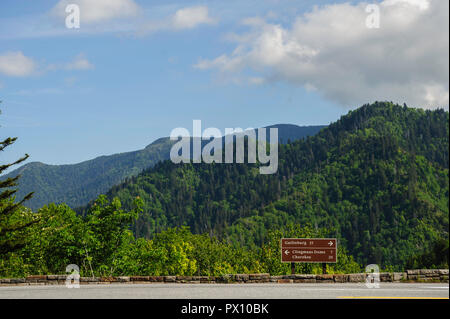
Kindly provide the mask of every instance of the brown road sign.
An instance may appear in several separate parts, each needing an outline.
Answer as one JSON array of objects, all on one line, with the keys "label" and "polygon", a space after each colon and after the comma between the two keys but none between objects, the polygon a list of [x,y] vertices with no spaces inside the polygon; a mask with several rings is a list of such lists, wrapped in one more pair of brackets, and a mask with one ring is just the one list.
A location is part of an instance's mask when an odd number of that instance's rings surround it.
[{"label": "brown road sign", "polygon": [[334,238],[283,238],[281,241],[281,262],[290,262],[333,263],[337,263],[337,240]]}]

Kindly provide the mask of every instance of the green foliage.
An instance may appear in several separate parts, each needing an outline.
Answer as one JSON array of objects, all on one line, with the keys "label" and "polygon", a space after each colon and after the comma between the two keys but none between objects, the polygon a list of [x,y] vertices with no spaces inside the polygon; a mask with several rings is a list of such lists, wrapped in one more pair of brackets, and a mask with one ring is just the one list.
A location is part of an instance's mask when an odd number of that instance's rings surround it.
[{"label": "green foliage", "polygon": [[[351,112],[312,137],[279,147],[279,171],[272,175],[258,175],[258,164],[174,164],[166,160],[115,187],[105,196],[101,196],[79,216],[67,206],[50,204],[33,213],[19,205],[10,223],[36,218],[40,221],[21,230],[29,242],[20,250],[8,254],[0,263],[0,276],[46,273],[64,273],[66,264],[73,263],[80,265],[82,275],[108,276],[127,275],[220,275],[230,273],[268,272],[274,275],[290,273],[290,265],[280,263],[280,237],[338,237],[338,263],[327,266],[330,273],[360,272],[364,265],[375,263],[385,270],[401,270],[412,267],[448,267],[448,238],[449,158],[448,154],[449,112],[416,110],[386,102],[378,102]],[[298,264],[297,273],[321,273],[321,266],[312,264]]]},{"label": "green foliage", "polygon": [[[161,161],[168,160],[173,141],[165,137],[157,140],[141,150],[98,157],[94,159],[71,165],[49,165],[38,162],[29,163],[7,174],[0,179],[11,177],[21,174],[22,178],[19,182],[19,190],[17,194],[20,198],[30,192],[35,191],[33,198],[26,202],[26,206],[35,211],[41,207],[50,203],[65,203],[75,209],[86,205],[100,195],[108,191],[112,186],[122,182]],[[278,127],[280,140],[285,142],[316,134],[324,126],[309,126],[301,127],[294,125],[281,124],[272,127]]]},{"label": "green foliage", "polygon": [[65,204],[57,205],[51,204],[42,208],[36,213],[27,212],[39,221],[28,227],[24,234],[28,242],[17,254],[10,254],[3,262],[0,275],[8,274],[17,270],[20,262],[23,273],[43,274],[54,273],[64,273],[66,265],[73,264],[79,265],[82,273],[86,275],[107,276],[114,274],[118,258],[131,233],[127,230],[132,222],[137,216],[140,210],[141,201],[137,198],[135,202],[135,208],[126,212],[121,209],[121,205],[119,199],[113,199],[110,203],[103,194],[97,200],[89,212],[85,217],[79,216]]},{"label": "green foliage", "polygon": [[317,135],[288,144],[279,146],[279,170],[273,175],[256,175],[258,164],[176,164],[166,161],[112,188],[107,197],[119,197],[125,207],[130,207],[131,199],[139,195],[143,200],[143,212],[133,226],[134,235],[150,238],[170,227],[188,226],[195,234],[208,233],[239,246],[250,248],[260,247],[268,241],[268,231],[275,229],[284,230],[292,224],[310,224],[317,228],[334,228],[342,246],[361,264],[377,263],[382,267],[393,266],[397,269],[402,269],[410,257],[420,251],[426,251],[437,237],[448,240],[449,156],[449,113],[442,110],[428,111],[409,108],[386,102],[376,102],[353,111],[320,131]]},{"label": "green foliage", "polygon": [[429,251],[419,254],[414,256],[409,259],[407,265],[408,269],[418,269],[425,268],[432,269],[430,268],[444,269],[448,269],[449,265],[449,241],[441,238],[434,242]]},{"label": "green foliage", "polygon": [[83,220],[72,211],[66,204],[57,205],[51,204],[40,209],[36,214],[39,218],[39,222],[28,229],[27,238],[29,238],[29,243],[22,252],[25,269],[36,274],[59,273],[65,270],[66,266],[72,263],[82,265],[83,253],[81,245],[84,229]]},{"label": "green foliage", "polygon": [[[0,181],[0,256],[17,250],[24,246],[26,238],[23,233],[30,225],[36,221],[35,216],[30,215],[28,211],[22,207],[23,203],[31,198],[33,193],[26,194],[21,201],[15,203],[15,195],[17,191],[15,188],[19,179],[20,175],[9,177]],[[4,164],[0,165],[0,174],[7,169],[24,161],[28,158],[28,154],[24,154],[26,155],[12,163]],[[0,142],[0,152],[3,152],[5,148],[13,144],[17,139],[17,137],[13,138],[9,137]]]},{"label": "green foliage", "polygon": [[[27,228],[28,243],[24,248],[9,255],[0,261],[0,277],[22,277],[32,274],[64,274],[67,264],[78,264],[82,276],[158,275],[183,275],[216,276],[237,273],[262,273],[269,272],[273,274],[285,273],[287,268],[280,262],[279,240],[281,235],[292,236],[322,236],[329,233],[323,230],[313,230],[309,227],[292,226],[288,233],[274,232],[269,235],[272,239],[266,247],[250,249],[236,246],[205,234],[192,234],[188,227],[170,228],[156,235],[153,239],[135,238],[128,228],[131,220],[136,218],[139,210],[140,201],[136,198],[136,209],[130,212],[124,212],[117,198],[109,202],[101,195],[96,201],[94,206],[85,217],[79,216],[65,204],[45,206],[36,213],[40,217],[39,222]],[[344,250],[338,249],[338,263],[328,268],[330,272],[357,272],[360,268]],[[298,271],[315,273],[320,272],[316,266],[300,265]]]}]

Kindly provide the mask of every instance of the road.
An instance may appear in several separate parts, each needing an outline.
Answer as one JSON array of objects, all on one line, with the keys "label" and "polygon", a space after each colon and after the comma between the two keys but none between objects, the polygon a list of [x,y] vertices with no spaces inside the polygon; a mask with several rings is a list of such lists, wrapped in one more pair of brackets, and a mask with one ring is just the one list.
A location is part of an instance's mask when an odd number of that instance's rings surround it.
[{"label": "road", "polygon": [[371,298],[383,299],[390,298],[398,298],[402,299],[413,298],[435,299],[449,298],[449,284],[423,283],[380,283],[380,287],[369,289],[363,284],[336,284],[271,284],[266,284],[116,284],[82,285],[78,288],[69,289],[63,285],[57,286],[6,286],[0,287],[0,299],[17,298],[34,299],[38,298],[51,299],[57,298],[72,299],[84,298],[89,299],[131,298],[136,299],[146,298],[155,299],[285,299],[319,299],[324,298],[328,299]]}]

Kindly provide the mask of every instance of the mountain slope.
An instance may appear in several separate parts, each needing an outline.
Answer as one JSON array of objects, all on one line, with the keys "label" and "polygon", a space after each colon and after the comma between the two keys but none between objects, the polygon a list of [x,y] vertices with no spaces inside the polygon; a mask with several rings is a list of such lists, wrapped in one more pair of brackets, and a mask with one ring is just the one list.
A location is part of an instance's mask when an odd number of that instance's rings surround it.
[{"label": "mountain slope", "polygon": [[362,263],[375,263],[401,266],[414,254],[427,250],[438,237],[448,239],[448,193],[449,141],[448,112],[411,109],[404,106],[376,102],[351,112],[312,137],[279,147],[279,171],[272,175],[260,175],[256,164],[188,164],[176,165],[170,162],[164,162],[112,188],[108,197],[118,196],[125,207],[130,207],[136,195],[144,199],[144,212],[133,228],[138,235],[148,237],[170,226],[188,225],[196,233],[208,232],[242,245],[261,245],[269,228],[282,229],[291,223],[310,224],[314,226],[334,228],[341,243]]},{"label": "mountain slope", "polygon": [[[74,208],[86,205],[90,201],[94,199],[100,194],[109,190],[112,186],[121,182],[126,178],[136,175],[144,169],[151,167],[159,161],[168,160],[172,143],[167,137],[157,140],[142,150],[98,157],[94,159],[71,165],[49,165],[38,162],[28,163],[0,178],[6,178],[20,174],[19,185],[17,195],[19,199],[30,192],[34,192],[33,198],[24,205],[35,210],[51,202],[59,203],[64,202]],[[315,134],[325,126],[301,126],[286,124],[270,126],[279,128],[279,137],[280,141],[295,140],[307,136]]]},{"label": "mountain slope", "polygon": [[24,205],[35,210],[51,202],[59,203],[64,202],[73,207],[83,206],[92,199],[109,189],[113,185],[119,183],[127,177],[137,174],[143,169],[149,167],[159,161],[167,159],[170,151],[171,144],[168,139],[159,139],[142,150],[98,157],[94,159],[71,165],[49,165],[38,162],[29,163],[7,174],[4,178],[20,174],[17,196],[20,197],[29,192],[34,191],[34,197]]}]

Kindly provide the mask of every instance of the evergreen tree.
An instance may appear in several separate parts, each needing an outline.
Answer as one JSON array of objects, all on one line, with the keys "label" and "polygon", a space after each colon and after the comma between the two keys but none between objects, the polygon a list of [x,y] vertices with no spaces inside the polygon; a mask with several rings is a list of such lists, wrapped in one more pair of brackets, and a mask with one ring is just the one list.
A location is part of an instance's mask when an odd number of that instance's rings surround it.
[{"label": "evergreen tree", "polygon": [[[36,221],[34,220],[21,220],[17,215],[23,208],[21,204],[32,197],[33,193],[30,193],[18,202],[15,202],[15,194],[18,190],[12,188],[18,185],[17,184],[20,175],[14,177],[10,177],[4,180],[0,181],[0,254],[4,254],[10,252],[15,251],[23,247],[24,243],[24,237],[20,236],[20,232],[30,225]],[[30,156],[27,154],[24,156],[12,163],[0,165],[0,174],[11,166],[16,165],[26,160]],[[18,137],[9,137],[0,142],[0,151],[2,151],[16,141]]]}]

